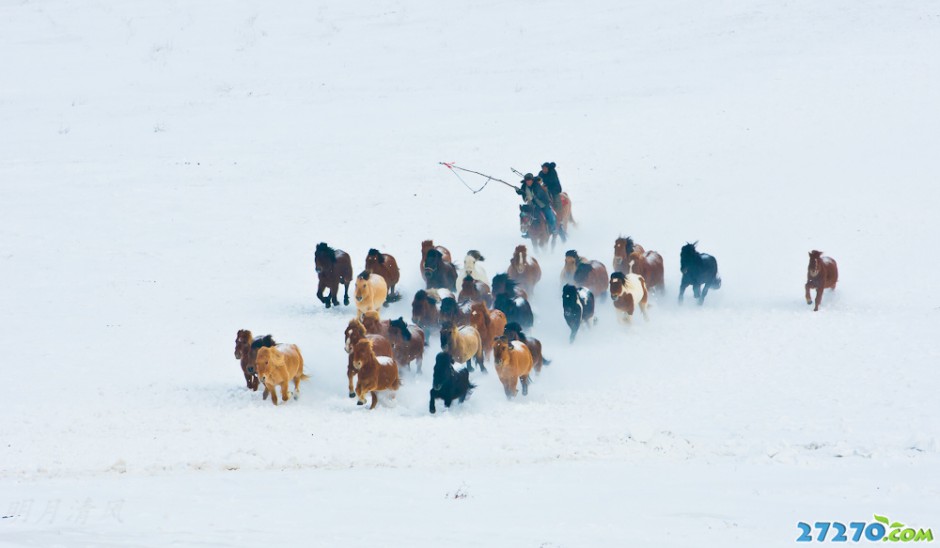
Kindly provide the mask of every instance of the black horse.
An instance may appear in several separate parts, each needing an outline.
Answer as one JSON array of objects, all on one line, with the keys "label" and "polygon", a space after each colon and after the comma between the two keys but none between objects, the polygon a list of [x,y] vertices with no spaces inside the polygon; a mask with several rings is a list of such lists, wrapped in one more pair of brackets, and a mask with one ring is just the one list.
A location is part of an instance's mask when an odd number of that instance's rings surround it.
[{"label": "black horse", "polygon": [[452,297],[446,297],[441,301],[440,310],[440,321],[442,324],[447,321],[453,322],[456,326],[468,325],[471,312],[470,308],[473,303],[469,300],[458,303],[456,299]]},{"label": "black horse", "polygon": [[442,399],[448,409],[454,400],[463,403],[475,387],[469,380],[469,367],[456,372],[453,367],[455,361],[447,352],[439,352],[436,357],[430,394],[429,412],[433,414],[436,412],[435,399]]},{"label": "black horse", "polygon": [[587,288],[579,288],[567,283],[563,288],[563,296],[562,294],[564,317],[571,331],[569,342],[573,343],[582,323],[592,325],[594,319],[595,299],[593,293]]},{"label": "black horse", "polygon": [[[315,265],[319,280],[318,284],[317,297],[328,308],[340,305],[337,297],[339,283],[344,284],[344,305],[349,306],[349,285],[353,278],[351,260],[348,254],[341,250],[333,248],[322,242],[315,247]],[[329,297],[323,297],[324,289],[329,289],[330,293]]]},{"label": "black horse", "polygon": [[448,289],[456,293],[456,283],[458,276],[456,266],[443,260],[443,254],[438,249],[432,249],[428,251],[424,264],[425,276],[427,280],[427,289],[443,288]]},{"label": "black horse", "polygon": [[714,257],[696,250],[697,241],[683,246],[680,253],[680,268],[682,276],[678,299],[679,304],[683,303],[684,292],[688,286],[692,286],[694,297],[698,300],[698,304],[702,305],[707,294],[710,289],[721,289],[721,279],[718,275],[717,261]]},{"label": "black horse", "polygon": [[534,316],[529,302],[524,297],[514,297],[506,293],[501,293],[495,297],[494,307],[505,314],[508,322],[515,322],[524,327],[532,327],[534,323]]},{"label": "black horse", "polygon": [[508,273],[499,273],[492,278],[491,291],[494,298],[501,294],[505,294],[511,297],[527,297],[526,293],[519,285],[517,281],[509,277]]}]

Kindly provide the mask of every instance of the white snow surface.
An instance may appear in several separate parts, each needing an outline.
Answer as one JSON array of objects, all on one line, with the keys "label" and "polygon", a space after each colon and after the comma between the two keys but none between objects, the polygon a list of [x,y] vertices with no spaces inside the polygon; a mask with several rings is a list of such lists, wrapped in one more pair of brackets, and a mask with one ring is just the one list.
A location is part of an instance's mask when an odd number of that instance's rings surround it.
[{"label": "white snow surface", "polygon": [[[927,0],[572,2],[293,1],[173,2],[0,1],[0,310],[5,388],[0,404],[0,546],[254,546],[274,539],[286,545],[503,546],[784,546],[797,539],[796,522],[871,520],[873,512],[940,530],[940,382],[938,218],[937,128],[940,123],[940,6]],[[431,238],[457,256],[480,249],[491,275],[504,270],[519,242],[517,196],[497,182],[472,195],[439,161],[451,161],[517,183],[509,168],[535,172],[542,161],[555,161],[579,226],[553,251],[534,251],[544,275],[533,296],[537,336],[551,361],[523,396],[507,402],[495,373],[471,376],[477,388],[466,403],[428,414],[428,391],[439,338],[432,336],[422,376],[406,373],[397,397],[370,411],[347,397],[344,330],[355,306],[326,310],[315,298],[314,246],[323,240],[350,253],[358,274],[370,246],[394,255],[402,269],[402,301],[383,311],[383,318],[410,317],[410,300],[420,285],[420,241]],[[609,299],[597,301],[598,324],[569,346],[557,280],[566,248],[609,265],[616,236],[627,235],[665,257],[667,294],[650,306],[650,321],[619,325]],[[243,328],[300,346],[305,358],[304,397],[276,407],[246,389],[234,352],[235,331]],[[679,247],[694,240],[718,261],[723,284],[702,306],[677,304]],[[814,248],[839,261],[840,282],[815,314],[802,297],[809,251]]]}]

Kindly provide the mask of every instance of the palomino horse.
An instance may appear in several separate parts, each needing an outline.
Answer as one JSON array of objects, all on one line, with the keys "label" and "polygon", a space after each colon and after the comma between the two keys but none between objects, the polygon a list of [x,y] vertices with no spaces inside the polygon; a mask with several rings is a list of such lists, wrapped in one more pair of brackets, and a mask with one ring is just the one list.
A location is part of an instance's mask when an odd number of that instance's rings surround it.
[{"label": "palomino horse", "polygon": [[497,309],[489,310],[484,302],[479,302],[471,304],[470,323],[477,329],[481,336],[484,349],[485,358],[492,358],[492,348],[495,337],[502,336],[507,322],[507,318],[503,312]]},{"label": "palomino horse", "polygon": [[718,275],[717,261],[714,257],[696,250],[697,241],[683,246],[680,253],[680,268],[682,276],[678,300],[679,304],[683,303],[684,292],[690,284],[693,289],[693,293],[699,305],[703,305],[709,289],[721,289],[721,279]]},{"label": "palomino horse", "polygon": [[357,405],[364,405],[366,394],[371,394],[372,399],[370,409],[374,409],[377,403],[377,392],[387,390],[395,391],[400,387],[399,370],[394,358],[376,355],[371,341],[365,339],[358,342],[353,349],[353,365],[358,374],[355,392],[358,398]]},{"label": "palomino horse", "polygon": [[376,334],[368,333],[364,325],[357,319],[352,319],[349,323],[345,332],[345,349],[348,355],[347,371],[349,395],[350,398],[355,397],[353,382],[353,378],[358,372],[353,365],[352,353],[355,346],[360,340],[368,340],[372,341],[374,350],[377,355],[392,357],[393,353],[392,345],[386,337]]},{"label": "palomino horse", "polygon": [[440,288],[448,289],[452,291],[456,291],[457,270],[455,266],[444,258],[443,254],[436,249],[432,249],[427,252],[424,264],[424,273],[427,289]]},{"label": "palomino horse", "polygon": [[[632,272],[632,268],[627,273],[615,272],[610,276],[610,293],[615,309],[620,312],[620,321],[627,323],[631,322],[635,307],[639,306],[644,319],[648,320],[647,307],[649,294],[646,282],[643,277]],[[629,264],[632,267],[633,261]]]},{"label": "palomino horse", "polygon": [[[448,263],[452,262],[451,253],[445,246],[435,246],[433,240],[424,240],[421,245],[421,259],[420,268],[423,279],[427,282],[427,278],[425,270],[425,264],[428,252],[432,249],[438,250],[441,254],[444,261]],[[453,291],[456,291],[455,287]]]},{"label": "palomino horse", "polygon": [[537,260],[533,258],[530,260],[527,256],[527,249],[525,245],[518,245],[515,249],[507,273],[510,279],[515,280],[526,292],[533,292],[535,285],[541,280],[541,270]]},{"label": "palomino horse", "polygon": [[624,237],[620,236],[615,240],[613,262],[613,271],[625,273],[627,270],[626,266],[632,254],[636,251],[642,253],[646,252],[641,245],[635,243],[631,237]]},{"label": "palomino horse", "polygon": [[504,336],[510,341],[521,341],[527,345],[533,357],[533,366],[537,374],[540,372],[543,365],[550,365],[552,361],[543,356],[542,349],[542,344],[538,339],[525,335],[522,326],[515,322],[506,323],[504,330]]},{"label": "palomino horse", "polygon": [[493,298],[490,287],[486,282],[479,281],[469,275],[463,278],[462,285],[458,298],[459,301],[484,302],[492,306]]},{"label": "palomino horse", "polygon": [[384,304],[388,294],[387,284],[382,276],[368,271],[364,271],[357,277],[355,293],[356,307],[360,318],[367,312],[380,310]]},{"label": "palomino horse", "polygon": [[409,368],[412,361],[416,362],[417,366],[417,374],[421,374],[422,368],[425,340],[424,332],[417,325],[408,325],[404,320],[402,316],[396,320],[392,320],[389,329],[389,337],[392,344],[395,359],[399,366],[405,366]]},{"label": "palomino horse", "polygon": [[586,259],[579,256],[576,250],[566,251],[565,264],[560,276],[561,284],[570,284],[588,289],[595,295],[600,298],[607,292],[609,280],[606,268],[600,261]]},{"label": "palomino horse", "polygon": [[453,358],[445,352],[439,352],[436,357],[430,394],[429,410],[433,415],[436,411],[435,400],[441,398],[444,402],[446,408],[455,400],[462,404],[476,386],[470,383],[468,367],[456,372],[453,367],[454,363]]},{"label": "palomino horse", "polygon": [[663,257],[657,252],[637,250],[630,257],[630,271],[635,273],[643,278],[650,292],[654,291],[658,294],[665,293]]},{"label": "palomino horse", "polygon": [[527,395],[530,375],[533,367],[533,358],[526,344],[520,341],[508,341],[506,337],[498,337],[495,342],[494,349],[496,372],[503,386],[506,397],[510,399],[517,394],[517,384],[521,381],[523,397]]},{"label": "palomino horse", "polygon": [[482,264],[485,260],[481,253],[476,250],[469,250],[464,261],[464,276],[470,276],[479,281],[485,283],[489,281],[487,274]]},{"label": "palomino horse", "polygon": [[401,298],[400,294],[396,291],[396,286],[400,279],[400,271],[396,260],[392,255],[382,253],[373,248],[369,250],[365,262],[365,270],[382,276],[388,285],[388,295],[386,299],[385,306],[392,302],[397,302]]},{"label": "palomino horse", "polygon": [[838,279],[838,268],[835,260],[827,256],[823,256],[821,251],[814,250],[808,253],[810,257],[807,274],[807,282],[805,286],[805,297],[808,304],[812,304],[810,293],[811,288],[816,288],[816,294],[814,311],[818,311],[821,302],[824,289],[830,289],[835,290]]},{"label": "palomino horse", "polygon": [[250,390],[257,391],[259,384],[259,380],[256,373],[255,362],[258,348],[275,346],[276,343],[271,335],[253,337],[251,331],[242,329],[237,332],[234,355],[236,359],[240,360],[240,365],[246,381],[247,386]]},{"label": "palomino horse", "polygon": [[[319,280],[317,292],[317,297],[329,309],[331,305],[338,306],[339,302],[337,298],[338,287],[341,282],[344,286],[345,291],[344,298],[344,305],[349,306],[349,285],[353,279],[351,261],[349,255],[339,249],[332,248],[325,243],[321,242],[315,247],[315,265]],[[327,297],[323,297],[324,289],[329,289],[331,294]]]},{"label": "palomino horse", "polygon": [[270,393],[274,405],[278,404],[276,387],[280,386],[282,399],[285,403],[290,397],[288,386],[290,381],[294,381],[294,398],[299,399],[299,384],[301,380],[305,380],[309,378],[303,371],[303,358],[297,345],[291,344],[280,344],[276,346],[259,348],[256,359],[256,363],[259,380],[265,387],[263,399]]},{"label": "palomino horse", "polygon": [[458,328],[453,322],[446,322],[441,329],[440,335],[441,349],[446,352],[458,363],[466,363],[468,370],[473,370],[471,361],[475,358],[482,372],[486,372],[481,335],[474,326],[466,325]]}]

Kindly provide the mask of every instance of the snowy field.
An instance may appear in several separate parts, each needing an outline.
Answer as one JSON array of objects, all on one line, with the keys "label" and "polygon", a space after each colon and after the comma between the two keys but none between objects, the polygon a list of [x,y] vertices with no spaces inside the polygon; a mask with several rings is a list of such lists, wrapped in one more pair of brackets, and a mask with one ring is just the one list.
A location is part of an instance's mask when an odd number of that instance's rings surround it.
[{"label": "snowy field", "polygon": [[[799,521],[871,521],[874,512],[940,533],[940,319],[937,133],[940,120],[940,5],[926,1],[484,2],[460,6],[426,0],[371,2],[0,1],[0,316],[6,384],[0,407],[0,546],[257,546],[262,543],[311,546],[786,546],[796,541]],[[430,416],[426,406],[437,336],[425,357],[425,375],[406,374],[397,398],[370,412],[347,398],[343,330],[354,308],[324,309],[315,298],[314,246],[322,240],[348,251],[358,272],[370,246],[397,256],[404,298],[384,314],[409,318],[423,239],[432,238],[459,256],[479,248],[490,276],[505,269],[519,237],[516,195],[495,182],[474,196],[438,161],[451,161],[516,183],[509,167],[532,172],[544,161],[555,161],[579,224],[567,245],[537,254],[544,276],[534,295],[535,328],[552,363],[535,379],[528,397],[507,402],[495,374],[473,376],[478,387],[466,404]],[[651,322],[618,325],[609,301],[599,303],[599,324],[568,345],[557,280],[566,248],[610,265],[614,238],[625,234],[665,256],[667,294],[650,309]],[[232,350],[238,328],[300,345],[310,374],[301,399],[276,407],[247,390]],[[676,304],[679,247],[692,239],[717,258],[724,286],[701,307]],[[814,314],[801,298],[810,249],[821,249],[839,261],[840,283]]]}]

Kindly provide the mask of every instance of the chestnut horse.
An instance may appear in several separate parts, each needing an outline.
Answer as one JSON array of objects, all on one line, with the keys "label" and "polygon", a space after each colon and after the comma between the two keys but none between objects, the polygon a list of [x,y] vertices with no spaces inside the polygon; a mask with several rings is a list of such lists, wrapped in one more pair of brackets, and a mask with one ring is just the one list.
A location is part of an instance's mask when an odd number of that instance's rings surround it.
[{"label": "chestnut horse", "polygon": [[424,273],[427,289],[440,288],[448,289],[452,291],[456,291],[457,270],[455,265],[445,260],[443,255],[438,249],[432,249],[427,252],[424,264]]},{"label": "chestnut horse", "polygon": [[458,296],[458,301],[484,302],[491,306],[493,301],[493,297],[490,288],[489,284],[477,280],[471,276],[468,275],[463,278],[461,290]]},{"label": "chestnut horse", "polygon": [[401,297],[395,288],[400,279],[400,271],[396,260],[392,255],[379,252],[377,249],[372,248],[368,252],[365,262],[365,270],[382,276],[385,280],[388,286],[388,293],[384,307],[393,302],[397,302]]},{"label": "chestnut horse", "polygon": [[506,324],[504,331],[504,335],[508,341],[521,341],[528,347],[533,358],[533,366],[537,374],[541,371],[543,365],[550,365],[552,361],[543,356],[542,349],[542,344],[538,339],[525,335],[522,326],[514,321]]},{"label": "chestnut horse", "polygon": [[515,281],[527,292],[533,292],[535,285],[541,280],[541,269],[537,260],[533,258],[530,261],[527,256],[527,249],[525,245],[518,245],[515,249],[507,273],[510,279]]},{"label": "chestnut horse", "polygon": [[635,273],[643,278],[650,292],[654,291],[658,294],[665,293],[663,257],[657,252],[637,250],[630,257],[631,264],[629,272]]},{"label": "chestnut horse", "polygon": [[385,337],[381,335],[368,333],[364,325],[357,319],[353,319],[349,323],[345,332],[345,349],[348,355],[347,371],[349,395],[350,398],[355,397],[353,385],[353,377],[357,375],[358,371],[353,365],[353,359],[352,355],[355,345],[361,340],[368,340],[372,341],[374,350],[377,355],[391,357],[393,356],[393,350],[391,342]]},{"label": "chestnut horse", "polygon": [[[344,297],[344,305],[349,306],[349,285],[353,279],[353,274],[350,257],[342,250],[333,248],[322,242],[315,247],[315,265],[319,280],[317,292],[317,298],[328,308],[340,305],[337,296],[339,283],[344,285],[345,292]],[[330,289],[330,297],[323,297],[324,289]]]},{"label": "chestnut horse", "polygon": [[357,277],[355,293],[356,306],[360,319],[364,313],[371,311],[379,311],[384,304],[388,294],[387,284],[382,276],[368,271],[364,271]]},{"label": "chestnut horse", "polygon": [[381,320],[380,315],[378,311],[371,311],[366,313],[362,316],[361,321],[369,334],[376,334],[388,338],[389,334],[390,324],[390,320]]},{"label": "chestnut horse", "polygon": [[438,250],[442,255],[443,260],[448,263],[452,262],[451,253],[446,247],[440,246],[435,246],[433,240],[424,240],[421,245],[421,257],[420,270],[423,278],[427,283],[427,275],[425,271],[425,264],[428,252],[432,249]]},{"label": "chestnut horse", "polygon": [[484,363],[484,355],[481,335],[474,326],[466,325],[458,328],[453,322],[445,322],[441,329],[440,335],[441,349],[446,352],[457,362],[466,363],[468,370],[473,371],[471,360],[475,359],[482,372],[487,372]]},{"label": "chestnut horse", "polygon": [[389,337],[392,344],[395,359],[399,366],[405,366],[409,368],[412,361],[416,362],[417,366],[417,374],[421,374],[422,368],[425,340],[424,332],[417,325],[408,325],[404,320],[402,316],[396,320],[392,320],[389,329]]},{"label": "chestnut horse", "polygon": [[605,266],[599,261],[586,259],[579,256],[576,250],[570,250],[566,252],[565,265],[561,273],[560,279],[562,285],[569,284],[589,289],[597,298],[602,298],[608,290],[609,277]]},{"label": "chestnut horse", "polygon": [[240,360],[240,365],[244,375],[246,382],[248,388],[253,391],[257,391],[259,384],[255,364],[258,348],[275,346],[276,343],[271,335],[252,337],[251,331],[242,329],[237,332],[234,355],[236,359]]},{"label": "chestnut horse", "polygon": [[498,336],[502,336],[507,322],[507,318],[503,312],[495,309],[489,310],[484,302],[478,302],[471,305],[470,320],[470,325],[472,325],[477,329],[481,336],[485,358],[490,359],[492,355],[493,340]]},{"label": "chestnut horse", "polygon": [[641,253],[645,252],[644,248],[640,245],[635,243],[631,237],[624,237],[620,236],[615,240],[613,262],[613,272],[627,273],[627,264],[632,254],[637,251]]},{"label": "chestnut horse", "polygon": [[[620,321],[627,323],[631,322],[635,307],[639,307],[644,319],[648,321],[647,307],[649,294],[646,282],[642,276],[634,273],[629,268],[628,273],[615,272],[611,275],[609,285],[610,293],[615,309],[620,312]],[[633,261],[629,264],[632,268]]]},{"label": "chestnut horse", "polygon": [[523,397],[527,395],[530,375],[533,367],[533,358],[527,346],[522,341],[508,341],[506,337],[498,337],[495,342],[494,351],[496,372],[503,386],[507,399],[514,397],[517,393],[517,383],[521,381]]},{"label": "chestnut horse", "polygon": [[376,355],[371,341],[365,339],[358,342],[353,349],[353,364],[358,376],[355,392],[358,398],[357,405],[365,405],[365,395],[370,393],[372,399],[370,409],[374,409],[377,403],[377,392],[387,390],[396,391],[400,386],[399,372],[397,364],[393,358]]},{"label": "chestnut horse", "polygon": [[823,256],[821,251],[814,250],[808,253],[810,258],[807,273],[807,282],[805,285],[805,297],[808,304],[813,304],[810,294],[811,287],[816,289],[816,294],[814,311],[818,311],[821,303],[824,289],[830,289],[835,290],[838,279],[838,268],[835,260],[827,256]]},{"label": "chestnut horse", "polygon": [[534,247],[538,249],[544,249],[551,239],[554,248],[555,238],[551,233],[544,215],[538,207],[532,203],[519,205],[520,215],[520,230],[525,236],[531,240]]}]

